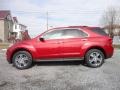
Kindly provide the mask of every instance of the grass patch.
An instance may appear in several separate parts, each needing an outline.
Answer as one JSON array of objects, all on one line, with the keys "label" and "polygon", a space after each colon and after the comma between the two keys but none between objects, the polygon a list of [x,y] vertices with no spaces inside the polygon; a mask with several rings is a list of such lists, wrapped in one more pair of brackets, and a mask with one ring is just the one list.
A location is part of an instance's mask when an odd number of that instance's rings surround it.
[{"label": "grass patch", "polygon": [[7,49],[9,47],[10,43],[0,43],[0,49]]},{"label": "grass patch", "polygon": [[113,45],[114,48],[116,48],[120,49],[120,45]]}]

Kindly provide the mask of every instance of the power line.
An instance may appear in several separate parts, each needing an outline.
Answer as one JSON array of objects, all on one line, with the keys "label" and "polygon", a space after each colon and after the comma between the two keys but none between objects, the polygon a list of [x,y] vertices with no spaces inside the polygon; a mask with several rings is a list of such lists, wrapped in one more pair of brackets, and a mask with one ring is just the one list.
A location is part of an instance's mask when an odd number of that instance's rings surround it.
[{"label": "power line", "polygon": [[35,13],[33,14],[44,13],[45,15],[46,12],[51,13],[100,13],[104,11],[101,10],[93,10],[95,11],[91,10],[93,11],[87,10],[89,11],[85,10],[65,10],[59,11],[55,10],[57,11],[53,10],[49,10],[51,11],[14,11],[12,12],[19,13]]},{"label": "power line", "polygon": [[[21,14],[40,14],[46,16],[46,27],[48,31],[49,22],[48,18],[49,19],[50,16],[51,18],[51,15],[63,14],[61,15],[65,14],[63,15],[67,15],[71,14],[69,15],[75,14],[87,14],[85,15],[90,14],[98,14],[96,15],[100,14],[100,15],[104,12],[100,10],[93,10],[95,11],[91,10],[93,11],[87,10],[66,10],[58,11],[53,10],[45,12],[41,11],[13,11],[13,12]],[[83,15],[81,15],[81,16],[82,16]]]}]

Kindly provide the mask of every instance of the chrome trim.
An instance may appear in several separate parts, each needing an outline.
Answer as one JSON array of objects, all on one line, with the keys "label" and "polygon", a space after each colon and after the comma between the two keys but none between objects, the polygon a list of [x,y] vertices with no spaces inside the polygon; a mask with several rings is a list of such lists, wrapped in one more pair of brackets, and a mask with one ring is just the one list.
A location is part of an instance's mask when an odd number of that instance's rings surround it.
[{"label": "chrome trim", "polygon": [[101,54],[97,52],[94,52],[90,54],[89,59],[89,63],[95,66],[97,66],[101,64],[103,59],[103,58]]},{"label": "chrome trim", "polygon": [[24,54],[20,54],[15,57],[15,62],[18,67],[23,67],[27,66],[27,65],[29,62],[29,57],[28,57]]},{"label": "chrome trim", "polygon": [[58,58],[46,59],[37,59],[33,60],[36,62],[45,61],[75,61],[84,60],[84,56],[83,58]]}]

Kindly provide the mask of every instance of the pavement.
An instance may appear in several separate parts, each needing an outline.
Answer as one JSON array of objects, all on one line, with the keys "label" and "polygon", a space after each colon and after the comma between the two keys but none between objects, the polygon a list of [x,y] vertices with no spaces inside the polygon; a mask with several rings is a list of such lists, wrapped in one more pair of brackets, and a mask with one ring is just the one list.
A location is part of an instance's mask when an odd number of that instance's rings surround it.
[{"label": "pavement", "polygon": [[120,90],[120,50],[116,49],[115,50],[114,54],[112,58],[106,60],[105,62],[101,67],[97,68],[92,68],[85,66],[81,61],[57,62],[43,62],[35,63],[34,66],[29,69],[23,70],[19,70],[14,67],[6,61],[5,52],[7,51],[3,50],[4,51],[0,50],[0,90]]}]

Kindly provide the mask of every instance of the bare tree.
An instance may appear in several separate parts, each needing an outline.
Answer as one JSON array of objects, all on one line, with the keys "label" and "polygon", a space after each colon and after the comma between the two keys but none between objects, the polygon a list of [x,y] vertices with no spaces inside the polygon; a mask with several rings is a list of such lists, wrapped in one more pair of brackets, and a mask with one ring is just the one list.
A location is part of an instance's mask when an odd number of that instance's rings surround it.
[{"label": "bare tree", "polygon": [[118,33],[119,39],[120,41],[120,29]]},{"label": "bare tree", "polygon": [[120,41],[120,8],[118,8],[117,21],[118,26],[119,24],[119,28],[117,29],[119,29],[118,33],[119,39]]},{"label": "bare tree", "polygon": [[102,18],[102,23],[103,27],[106,27],[104,28],[108,30],[109,37],[110,36],[112,39],[114,36],[114,32],[112,31],[116,28],[115,27],[117,20],[117,10],[113,7],[112,7],[108,8],[108,9],[104,14]]}]

